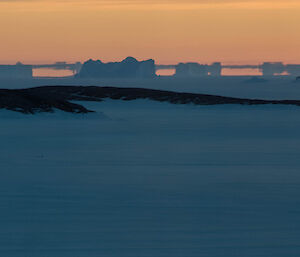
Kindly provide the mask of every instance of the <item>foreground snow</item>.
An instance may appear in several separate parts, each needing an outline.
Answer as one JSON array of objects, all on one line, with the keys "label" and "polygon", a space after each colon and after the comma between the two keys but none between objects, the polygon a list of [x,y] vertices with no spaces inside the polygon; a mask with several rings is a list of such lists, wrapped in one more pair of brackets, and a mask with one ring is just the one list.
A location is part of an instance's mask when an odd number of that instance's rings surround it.
[{"label": "foreground snow", "polygon": [[109,101],[99,103],[84,102],[85,107],[100,111],[95,114],[77,115],[58,112],[51,114],[24,115],[7,111],[0,111],[1,126],[0,131],[1,144],[0,165],[1,175],[0,186],[0,255],[10,257],[94,257],[99,256],[120,257],[229,256],[283,256],[300,256],[299,196],[300,192],[300,108],[289,106],[208,106],[176,105],[146,101]]}]

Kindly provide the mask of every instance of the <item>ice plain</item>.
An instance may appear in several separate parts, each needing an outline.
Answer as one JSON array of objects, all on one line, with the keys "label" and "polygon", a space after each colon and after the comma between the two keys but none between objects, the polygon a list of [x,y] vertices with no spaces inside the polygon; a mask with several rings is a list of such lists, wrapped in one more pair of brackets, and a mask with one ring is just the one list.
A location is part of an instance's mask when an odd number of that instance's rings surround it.
[{"label": "ice plain", "polygon": [[90,256],[125,257],[145,257],[244,256],[283,257],[300,255],[300,202],[299,198],[300,188],[300,108],[293,106],[247,106],[231,105],[209,106],[175,105],[144,100],[128,101],[107,100],[99,103],[85,102],[84,106],[97,110],[96,114],[77,115],[63,113],[27,115],[1,110],[0,115],[1,122],[0,131],[1,145],[0,156],[1,184],[0,203],[0,255],[11,257],[85,257]]}]

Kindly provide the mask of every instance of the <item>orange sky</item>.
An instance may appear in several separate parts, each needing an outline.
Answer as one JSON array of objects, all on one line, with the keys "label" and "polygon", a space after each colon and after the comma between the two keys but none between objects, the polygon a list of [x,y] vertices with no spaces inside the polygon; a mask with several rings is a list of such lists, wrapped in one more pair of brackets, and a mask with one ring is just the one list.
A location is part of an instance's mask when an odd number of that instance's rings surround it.
[{"label": "orange sky", "polygon": [[165,0],[0,0],[0,63],[13,63],[20,61],[27,63],[41,63],[59,61],[83,61],[90,58],[106,61],[119,60],[130,55],[140,59],[153,58],[159,63],[176,63],[182,61],[195,61],[205,63],[216,61],[231,63],[256,63],[264,61],[282,61],[288,63],[300,63],[300,0]]}]

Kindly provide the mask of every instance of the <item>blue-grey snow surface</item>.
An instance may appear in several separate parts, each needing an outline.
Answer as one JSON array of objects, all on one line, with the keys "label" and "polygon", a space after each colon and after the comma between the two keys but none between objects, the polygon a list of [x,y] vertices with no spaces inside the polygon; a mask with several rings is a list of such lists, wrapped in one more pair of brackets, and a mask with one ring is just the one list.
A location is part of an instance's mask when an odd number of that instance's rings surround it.
[{"label": "blue-grey snow surface", "polygon": [[98,114],[77,115],[58,112],[51,114],[24,115],[7,111],[0,111],[0,136],[1,140],[0,157],[0,256],[11,257],[194,257],[204,256],[273,257],[300,256],[300,108],[289,106],[241,106],[237,105],[213,106],[174,105],[143,100],[133,101],[118,101],[108,100],[101,103],[83,103],[86,107],[98,110]]}]

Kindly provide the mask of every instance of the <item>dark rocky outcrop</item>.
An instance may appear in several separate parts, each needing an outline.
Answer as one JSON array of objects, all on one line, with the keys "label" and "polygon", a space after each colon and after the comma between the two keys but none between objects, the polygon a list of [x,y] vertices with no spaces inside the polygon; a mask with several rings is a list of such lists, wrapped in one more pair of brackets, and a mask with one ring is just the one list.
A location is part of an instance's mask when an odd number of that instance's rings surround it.
[{"label": "dark rocky outcrop", "polygon": [[127,57],[126,59],[121,62],[116,62],[104,63],[99,60],[96,61],[90,60],[84,63],[79,74],[75,77],[82,78],[150,78],[155,77],[155,63],[152,59],[144,61],[138,62],[135,58],[131,57]]},{"label": "dark rocky outcrop", "polygon": [[64,111],[68,112],[77,113],[86,113],[91,112],[82,106],[68,101],[63,97],[54,95],[45,91],[40,93],[31,91],[30,89],[22,90],[8,90],[2,89],[0,92],[0,109],[6,109],[23,113],[28,114],[33,114],[37,112],[52,112],[54,108]]},{"label": "dark rocky outcrop", "polygon": [[0,90],[0,109],[6,109],[20,112],[30,114],[37,112],[51,112],[55,109],[73,113],[87,113],[92,111],[85,108],[84,106],[70,102],[71,101],[101,101],[106,98],[123,100],[148,99],[156,101],[165,102],[176,104],[214,105],[221,104],[230,104],[253,105],[272,104],[293,105],[300,106],[300,100],[265,100],[247,99],[201,94],[185,93],[157,90],[138,88],[127,88],[105,87],[87,86],[89,87],[79,86],[45,86],[26,89],[12,90],[4,89]]}]

